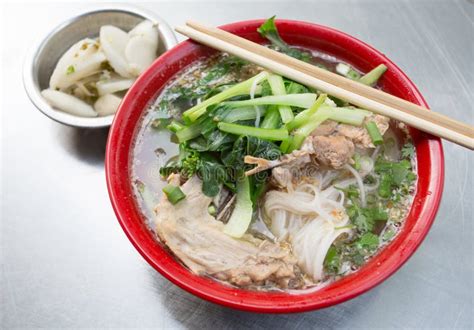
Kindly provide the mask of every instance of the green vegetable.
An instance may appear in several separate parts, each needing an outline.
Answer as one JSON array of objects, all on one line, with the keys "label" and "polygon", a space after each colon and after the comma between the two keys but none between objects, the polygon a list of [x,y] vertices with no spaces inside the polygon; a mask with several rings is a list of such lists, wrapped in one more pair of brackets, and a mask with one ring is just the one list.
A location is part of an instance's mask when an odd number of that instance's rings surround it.
[{"label": "green vegetable", "polygon": [[365,233],[365,234],[361,236],[357,242],[355,244],[357,249],[363,253],[364,254],[369,254],[369,253],[374,251],[378,248],[379,244],[379,237],[376,235],[372,233]]},{"label": "green vegetable", "polygon": [[410,161],[406,159],[404,159],[399,162],[391,162],[384,159],[380,157],[376,162],[374,168],[375,172],[380,175],[380,182],[379,186],[378,191],[379,196],[383,198],[399,198],[398,193],[392,193],[397,189],[403,186],[408,186],[412,181],[416,179],[416,174],[412,172],[412,167]]},{"label": "green vegetable", "polygon": [[162,189],[168,199],[173,205],[178,203],[180,201],[186,197],[186,196],[178,186],[174,186],[174,185],[169,184]]},{"label": "green vegetable", "polygon": [[240,135],[252,136],[267,140],[271,140],[280,141],[286,139],[288,136],[288,131],[285,129],[269,129],[259,128],[243,125],[220,122],[217,126],[221,131],[226,132],[231,134]]},{"label": "green vegetable", "polygon": [[267,39],[280,51],[288,55],[306,62],[310,61],[312,57],[310,53],[301,51],[297,49],[290,47],[287,43],[283,41],[279,34],[274,21],[275,15],[265,21],[257,30],[263,38]]},{"label": "green vegetable", "polygon": [[66,75],[69,75],[75,72],[75,67],[73,65],[69,65],[71,66],[68,66],[66,71]]},{"label": "green vegetable", "polygon": [[291,142],[286,152],[291,152],[300,148],[306,138],[323,122],[329,118],[328,112],[324,111],[317,111],[314,115],[309,118],[305,124],[304,124],[296,130],[295,130],[291,140]]},{"label": "green vegetable", "polygon": [[342,262],[341,257],[337,249],[334,245],[331,245],[326,255],[324,262],[324,266],[326,271],[333,274],[338,274]]},{"label": "green vegetable", "polygon": [[[223,112],[219,115],[214,116],[214,121],[220,121],[224,122],[231,123],[238,121],[252,120],[257,117],[256,109],[253,107],[246,107],[230,109],[223,107]],[[266,112],[266,109],[261,109],[260,114],[261,116],[265,116]]]},{"label": "green vegetable", "polygon": [[363,76],[359,79],[359,82],[366,85],[371,86],[375,85],[383,74],[386,72],[387,68],[384,64],[381,64]]},{"label": "green vegetable", "polygon": [[224,102],[223,104],[230,107],[240,107],[262,105],[276,105],[280,106],[282,105],[293,106],[303,108],[308,108],[315,102],[316,98],[316,94],[310,93],[306,93],[302,94],[294,94],[282,95],[266,96],[247,100],[237,101],[232,101]]},{"label": "green vegetable", "polygon": [[310,118],[319,108],[324,102],[326,99],[327,95],[325,94],[321,94],[310,108],[301,112],[290,122],[286,124],[286,128],[290,131],[300,126],[305,123],[307,123]]},{"label": "green vegetable", "polygon": [[366,124],[366,128],[368,132],[373,144],[377,146],[383,144],[383,138],[375,122],[371,121]]},{"label": "green vegetable", "polygon": [[265,114],[265,116],[260,126],[260,128],[268,129],[272,129],[277,128],[280,126],[281,120],[278,107],[273,105],[269,106]]},{"label": "green vegetable", "polygon": [[401,152],[402,157],[405,158],[410,159],[414,157],[415,151],[414,147],[412,143],[408,142],[402,147]]},{"label": "green vegetable", "polygon": [[324,106],[320,108],[326,110],[324,111],[329,111],[329,119],[342,123],[355,126],[361,126],[366,116],[370,115],[370,112],[366,110],[356,108],[352,108],[338,107],[337,108]]},{"label": "green vegetable", "polygon": [[349,65],[348,65],[344,63],[338,63],[336,67],[336,72],[350,79],[355,80],[359,80],[361,77],[361,75]]},{"label": "green vegetable", "polygon": [[222,184],[226,184],[228,187],[232,188],[233,184],[230,181],[228,174],[224,165],[217,159],[209,154],[201,153],[201,161],[199,164],[199,171],[200,177],[203,181],[202,190],[205,195],[209,197],[214,197],[219,193]]},{"label": "green vegetable", "polygon": [[215,206],[211,204],[212,205],[209,205],[208,209],[208,213],[212,216],[216,216],[217,212],[217,210]]},{"label": "green vegetable", "polygon": [[248,228],[252,219],[253,207],[250,194],[250,189],[249,178],[245,176],[242,176],[237,183],[237,191],[236,202],[235,207],[231,216],[228,222],[225,226],[223,231],[228,235],[236,238],[240,238],[244,235]]},{"label": "green vegetable", "polygon": [[184,128],[185,126],[178,122],[174,120],[173,120],[165,127],[172,132],[176,133],[178,131]]},{"label": "green vegetable", "polygon": [[247,80],[237,84],[215,95],[191,108],[187,110],[183,113],[183,117],[185,121],[192,122],[196,121],[200,117],[206,113],[208,107],[215,104],[219,103],[227,99],[240,95],[246,95],[250,93],[250,90],[255,81],[260,81],[267,78],[269,74],[266,72],[262,72]]},{"label": "green vegetable", "polygon": [[356,226],[359,232],[363,233],[372,231],[374,227],[375,221],[388,221],[388,215],[383,209],[376,206],[372,207],[363,208],[358,205],[353,197],[351,198],[348,196],[352,201],[352,205],[347,206],[347,211],[352,223]]},{"label": "green vegetable", "polygon": [[[272,92],[274,96],[282,95],[286,95],[285,85],[284,84],[283,79],[282,77],[278,75],[272,74],[267,79],[271,87]],[[292,120],[294,116],[291,107],[287,105],[278,105],[279,112],[283,123],[287,123],[291,121]]]}]

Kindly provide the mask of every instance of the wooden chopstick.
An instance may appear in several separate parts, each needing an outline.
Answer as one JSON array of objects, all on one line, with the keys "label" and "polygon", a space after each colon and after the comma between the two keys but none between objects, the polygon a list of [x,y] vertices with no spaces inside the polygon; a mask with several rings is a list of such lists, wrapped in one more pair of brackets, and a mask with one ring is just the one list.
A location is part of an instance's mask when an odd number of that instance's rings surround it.
[{"label": "wooden chopstick", "polygon": [[177,27],[176,31],[185,35],[194,40],[216,49],[235,55],[274,72],[347,101],[360,107],[405,123],[411,126],[461,145],[470,149],[474,149],[474,128],[470,126],[456,121],[443,115],[430,111],[424,108],[376,89],[364,85],[280,53],[217,28],[211,28],[195,22],[189,21],[187,26]]}]

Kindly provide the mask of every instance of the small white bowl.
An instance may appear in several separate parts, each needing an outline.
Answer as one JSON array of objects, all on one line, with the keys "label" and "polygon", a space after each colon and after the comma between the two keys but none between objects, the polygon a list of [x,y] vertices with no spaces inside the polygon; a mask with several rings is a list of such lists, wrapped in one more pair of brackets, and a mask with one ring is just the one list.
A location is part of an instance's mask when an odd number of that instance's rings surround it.
[{"label": "small white bowl", "polygon": [[113,120],[113,115],[101,117],[81,117],[69,114],[52,108],[40,94],[41,90],[48,88],[51,75],[59,59],[65,51],[78,41],[87,37],[97,37],[101,26],[109,24],[116,26],[126,31],[130,30],[141,21],[148,20],[158,24],[159,36],[159,45],[158,54],[162,54],[177,44],[177,39],[169,25],[160,17],[152,12],[126,5],[115,5],[104,7],[96,7],[92,10],[85,11],[67,20],[55,28],[40,42],[32,47],[26,58],[23,69],[23,81],[25,89],[31,101],[43,114],[56,121],[66,125],[84,128],[97,128],[110,126]]}]

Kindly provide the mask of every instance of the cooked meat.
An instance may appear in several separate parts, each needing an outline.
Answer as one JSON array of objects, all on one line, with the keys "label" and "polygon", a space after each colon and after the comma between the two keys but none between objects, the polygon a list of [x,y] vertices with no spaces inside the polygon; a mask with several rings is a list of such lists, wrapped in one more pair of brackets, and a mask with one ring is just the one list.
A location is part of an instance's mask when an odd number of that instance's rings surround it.
[{"label": "cooked meat", "polygon": [[156,229],[159,237],[187,267],[197,274],[214,276],[240,286],[255,285],[273,283],[283,288],[295,277],[296,261],[290,252],[273,243],[265,242],[247,235],[240,239],[233,238],[223,233],[224,224],[214,219],[208,212],[208,207],[212,199],[204,195],[201,190],[202,182],[195,175],[182,186],[182,191],[186,194],[186,198],[175,205],[171,204],[164,195],[157,208]]},{"label": "cooked meat", "polygon": [[363,126],[359,127],[350,125],[342,124],[337,125],[335,134],[344,136],[351,140],[357,147],[362,148],[371,148],[375,147],[365,127],[365,124],[371,121],[375,122],[379,130],[382,135],[386,132],[389,127],[389,118],[384,116],[378,115],[373,115],[366,117]]},{"label": "cooked meat", "polygon": [[365,118],[363,126],[355,126],[344,124],[339,124],[334,121],[328,120],[324,122],[312,132],[311,136],[335,136],[340,135],[344,136],[352,141],[354,145],[360,148],[373,148],[374,146],[368,133],[365,127],[365,124],[371,121],[375,122],[379,130],[382,135],[386,132],[389,127],[389,117],[373,114]]},{"label": "cooked meat", "polygon": [[335,168],[339,168],[350,161],[354,153],[354,144],[348,139],[343,136],[313,136],[312,139],[315,152],[314,155],[317,162]]},{"label": "cooked meat", "polygon": [[334,121],[330,120],[326,120],[311,133],[312,136],[326,136],[330,135],[335,132],[338,125],[338,123]]}]

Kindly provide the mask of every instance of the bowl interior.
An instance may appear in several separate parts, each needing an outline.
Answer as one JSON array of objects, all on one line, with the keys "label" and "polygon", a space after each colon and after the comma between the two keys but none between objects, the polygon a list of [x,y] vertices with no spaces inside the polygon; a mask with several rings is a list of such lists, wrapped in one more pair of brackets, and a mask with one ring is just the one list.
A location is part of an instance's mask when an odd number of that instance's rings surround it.
[{"label": "bowl interior", "polygon": [[70,19],[59,26],[42,42],[31,59],[31,70],[27,74],[32,76],[25,79],[31,79],[31,85],[27,86],[30,96],[39,109],[51,118],[60,122],[74,126],[87,127],[93,126],[100,127],[111,125],[113,115],[103,117],[87,118],[80,117],[57,111],[53,109],[45,102],[40,100],[41,96],[40,91],[49,87],[49,80],[56,65],[61,56],[74,44],[80,40],[87,37],[94,38],[98,37],[100,27],[104,25],[114,25],[126,31],[130,30],[140,22],[147,19],[158,23],[159,37],[160,40],[157,54],[162,54],[176,44],[176,40],[172,32],[169,28],[160,18],[151,16],[131,9],[101,9],[88,12]]},{"label": "bowl interior", "polygon": [[[141,117],[148,105],[176,73],[201,58],[213,53],[209,48],[187,40],[165,54],[145,72],[127,94],[117,114],[109,136],[106,158],[106,170],[108,187],[113,207],[126,234],[137,249],[148,262],[163,275],[184,289],[210,301],[240,309],[261,312],[298,312],[326,307],[354,297],[377,285],[397,270],[414,252],[428,232],[438,207],[442,192],[444,171],[443,156],[440,140],[414,130],[410,131],[417,151],[418,171],[417,189],[414,202],[402,230],[396,238],[358,271],[315,292],[296,295],[284,293],[248,291],[223,285],[212,280],[192,274],[161,246],[145,226],[143,216],[133,196],[131,184],[131,159],[134,135],[140,124]],[[387,92],[424,106],[428,106],[413,84],[400,69],[382,54],[364,43],[341,32],[325,27],[303,22],[279,20],[277,24],[281,35],[288,43],[327,53],[351,64],[364,72],[383,62],[389,68],[380,83]],[[264,43],[256,30],[263,20],[254,20],[226,25],[222,28],[256,42]]]}]

